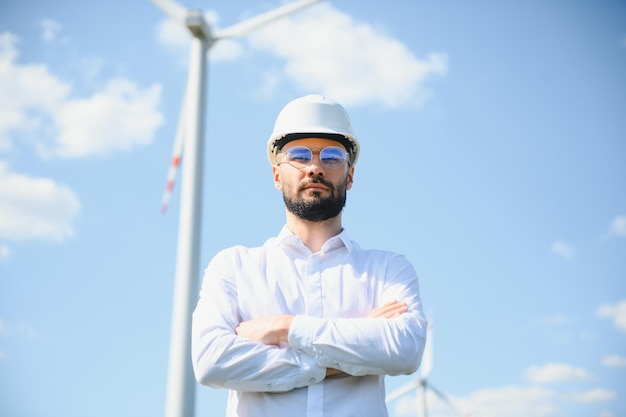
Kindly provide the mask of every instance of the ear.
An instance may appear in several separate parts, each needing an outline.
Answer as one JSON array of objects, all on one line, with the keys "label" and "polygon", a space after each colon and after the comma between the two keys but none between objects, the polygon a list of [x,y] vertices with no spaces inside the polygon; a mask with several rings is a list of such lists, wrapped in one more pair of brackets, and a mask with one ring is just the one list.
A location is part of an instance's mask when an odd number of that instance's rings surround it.
[{"label": "ear", "polygon": [[351,188],[353,184],[354,170],[354,166],[352,166],[348,168],[347,177],[347,181],[346,190],[352,189]]},{"label": "ear", "polygon": [[279,190],[282,190],[282,180],[281,173],[280,169],[278,165],[273,165],[272,168],[272,172],[275,188]]}]

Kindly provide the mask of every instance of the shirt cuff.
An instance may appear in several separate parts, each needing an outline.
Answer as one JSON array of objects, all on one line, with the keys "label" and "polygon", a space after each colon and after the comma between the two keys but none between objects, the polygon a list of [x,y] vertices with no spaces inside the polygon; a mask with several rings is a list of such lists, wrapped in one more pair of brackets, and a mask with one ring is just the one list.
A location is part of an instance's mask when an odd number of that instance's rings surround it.
[{"label": "shirt cuff", "polygon": [[316,360],[311,356],[304,352],[300,352],[300,358],[301,368],[303,372],[303,380],[299,381],[298,387],[306,386],[316,384],[324,380],[326,376],[326,368],[319,366]]},{"label": "shirt cuff", "polygon": [[320,325],[323,323],[324,319],[300,315],[296,315],[292,321],[288,335],[288,342],[291,347],[308,353],[313,355],[313,343],[315,334]]}]

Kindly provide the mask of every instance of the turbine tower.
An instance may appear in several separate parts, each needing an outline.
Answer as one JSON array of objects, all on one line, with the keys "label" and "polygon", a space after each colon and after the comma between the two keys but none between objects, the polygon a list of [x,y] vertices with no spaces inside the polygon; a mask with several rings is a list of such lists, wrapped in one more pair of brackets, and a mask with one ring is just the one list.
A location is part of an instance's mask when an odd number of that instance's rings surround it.
[{"label": "turbine tower", "polygon": [[214,32],[201,11],[188,9],[172,0],[150,0],[174,21],[188,29],[192,35],[191,50],[187,81],[167,184],[162,203],[162,212],[167,207],[184,148],[188,156],[185,160],[182,176],[178,240],[174,289],[165,417],[193,417],[195,402],[195,383],[191,362],[191,317],[197,298],[199,274],[199,259],[201,236],[202,190],[204,142],[204,120],[206,96],[207,51],[220,39],[242,36],[265,24],[320,1],[316,0],[300,0],[287,4],[234,25],[223,30]]},{"label": "turbine tower", "polygon": [[386,396],[386,402],[389,403],[416,389],[416,410],[418,410],[417,417],[428,417],[427,411],[426,392],[429,388],[432,391],[452,409],[460,416],[464,416],[456,407],[451,400],[429,383],[427,379],[432,369],[433,361],[433,342],[432,319],[428,322],[426,344],[421,365],[419,370],[419,374],[417,379],[406,384]]}]

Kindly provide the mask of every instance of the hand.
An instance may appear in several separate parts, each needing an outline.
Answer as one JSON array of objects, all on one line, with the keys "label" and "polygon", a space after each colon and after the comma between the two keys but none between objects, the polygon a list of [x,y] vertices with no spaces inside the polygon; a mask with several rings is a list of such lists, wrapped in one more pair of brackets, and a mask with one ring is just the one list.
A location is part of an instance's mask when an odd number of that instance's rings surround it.
[{"label": "hand", "polygon": [[293,315],[281,315],[271,316],[254,319],[240,323],[235,330],[236,334],[245,338],[265,344],[278,346],[280,342],[287,342],[289,330],[293,319]]},{"label": "hand", "polygon": [[408,311],[408,307],[406,303],[402,302],[398,302],[397,300],[393,300],[384,304],[383,305],[372,310],[367,317],[370,318],[384,318],[388,319],[396,317]]},{"label": "hand", "polygon": [[350,376],[350,375],[344,372],[334,368],[327,368],[326,371],[326,378],[337,378],[341,377]]},{"label": "hand", "polygon": [[[406,303],[394,300],[384,304],[381,306],[374,309],[368,314],[367,318],[384,318],[388,319],[396,317],[408,311],[408,307]],[[349,376],[349,374],[337,369],[331,368],[327,368],[326,373],[326,378],[336,378],[340,377]]]}]

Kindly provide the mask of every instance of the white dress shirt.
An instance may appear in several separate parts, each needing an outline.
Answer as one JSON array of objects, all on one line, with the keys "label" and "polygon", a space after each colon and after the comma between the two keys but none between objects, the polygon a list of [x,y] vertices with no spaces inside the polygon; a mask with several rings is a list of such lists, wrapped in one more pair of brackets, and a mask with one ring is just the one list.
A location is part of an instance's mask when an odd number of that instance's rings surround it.
[{"label": "white dress shirt", "polygon": [[[424,347],[426,323],[421,304],[417,275],[405,257],[388,251],[362,249],[343,232],[327,241],[319,252],[313,253],[285,226],[279,235],[266,241],[262,247],[252,248],[237,246],[222,251],[215,256],[206,269],[198,303],[193,315],[192,338],[192,356],[195,376],[202,385],[230,389],[226,413],[227,417],[380,417],[388,415],[385,402],[384,375],[412,374],[419,366]],[[288,343],[280,346],[265,345],[236,335],[235,329],[241,321],[278,314],[295,315],[288,337]],[[393,319],[366,317],[373,309],[393,299],[407,303],[409,311]],[[325,378],[327,368],[339,369],[351,376]]]}]

